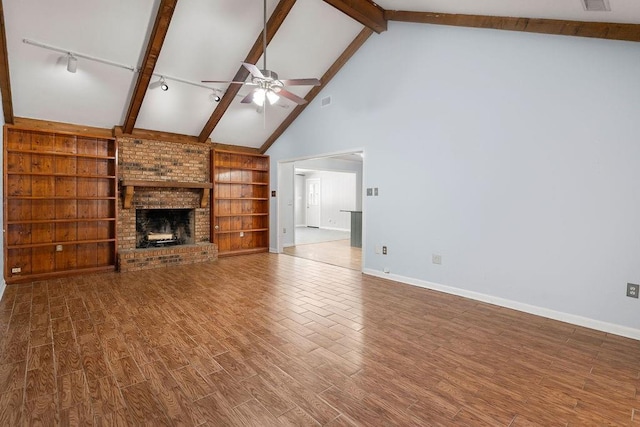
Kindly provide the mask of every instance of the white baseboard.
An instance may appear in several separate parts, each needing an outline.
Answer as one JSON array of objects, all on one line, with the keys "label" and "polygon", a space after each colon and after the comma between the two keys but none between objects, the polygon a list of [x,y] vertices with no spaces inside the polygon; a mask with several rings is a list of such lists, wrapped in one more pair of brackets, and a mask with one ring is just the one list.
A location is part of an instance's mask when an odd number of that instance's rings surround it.
[{"label": "white baseboard", "polygon": [[331,227],[320,227],[321,229],[328,230],[339,231],[350,232],[350,229],[343,228]]},{"label": "white baseboard", "polygon": [[289,244],[285,244],[281,245],[283,246],[283,248],[293,247],[296,245],[293,243],[287,243]]},{"label": "white baseboard", "polygon": [[0,300],[1,300],[3,295],[6,288],[6,283],[4,279],[0,279]]},{"label": "white baseboard", "polygon": [[278,248],[274,248],[270,247],[269,250],[270,253],[278,254],[279,253],[277,249]]},{"label": "white baseboard", "polygon": [[394,274],[386,273],[378,270],[368,269],[363,269],[363,273],[373,276],[450,294],[488,303],[547,318],[593,329],[630,338],[640,340],[640,330],[621,325],[614,324],[580,316],[549,309],[472,291]]}]

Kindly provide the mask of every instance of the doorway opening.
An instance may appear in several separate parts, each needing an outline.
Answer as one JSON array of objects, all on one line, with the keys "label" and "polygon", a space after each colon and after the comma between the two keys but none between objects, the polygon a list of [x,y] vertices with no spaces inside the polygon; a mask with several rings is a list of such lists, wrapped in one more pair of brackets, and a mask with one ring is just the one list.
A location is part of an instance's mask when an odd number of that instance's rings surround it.
[{"label": "doorway opening", "polygon": [[[281,195],[279,211],[281,250],[284,254],[310,259],[360,271],[362,270],[362,195],[363,152],[356,152],[281,163],[281,175],[279,179]],[[352,215],[357,215],[360,220],[354,225]]]}]

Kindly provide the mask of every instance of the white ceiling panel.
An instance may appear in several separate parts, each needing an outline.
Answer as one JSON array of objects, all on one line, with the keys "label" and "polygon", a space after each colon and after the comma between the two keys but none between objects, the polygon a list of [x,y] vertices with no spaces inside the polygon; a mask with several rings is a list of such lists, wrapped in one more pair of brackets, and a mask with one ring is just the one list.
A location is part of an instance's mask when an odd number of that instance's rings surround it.
[{"label": "white ceiling panel", "polygon": [[4,8],[14,112],[17,116],[103,127],[111,127],[121,122],[135,76],[133,72],[79,58],[77,74],[67,73],[64,55],[23,43],[24,38],[67,50],[105,59],[131,66],[137,65],[144,46],[150,19],[155,13],[158,4],[152,0],[142,0],[134,2],[123,0],[96,0],[89,2],[73,0],[42,1],[34,0],[4,2]]},{"label": "white ceiling panel", "polygon": [[[199,84],[203,80],[232,80],[262,29],[263,15],[262,3],[254,0],[228,0],[220,1],[200,0],[178,1],[162,50],[153,73],[177,78]],[[164,92],[157,88],[148,90],[141,108],[135,127],[191,135],[198,135],[218,104],[211,101],[212,91],[167,79],[169,90]],[[277,0],[267,0],[267,14],[271,13],[277,4]],[[209,87],[221,89],[220,96],[225,91],[228,85],[224,84],[210,84]],[[151,87],[158,78],[154,76]]]},{"label": "white ceiling panel", "polygon": [[640,1],[634,0],[608,0],[612,11],[606,12],[588,12],[584,10],[582,0],[458,0],[454,1],[448,0],[379,0],[375,2],[383,8],[389,10],[399,10],[425,12],[436,12],[458,14],[466,14],[537,18],[605,22],[630,23],[640,23]]}]

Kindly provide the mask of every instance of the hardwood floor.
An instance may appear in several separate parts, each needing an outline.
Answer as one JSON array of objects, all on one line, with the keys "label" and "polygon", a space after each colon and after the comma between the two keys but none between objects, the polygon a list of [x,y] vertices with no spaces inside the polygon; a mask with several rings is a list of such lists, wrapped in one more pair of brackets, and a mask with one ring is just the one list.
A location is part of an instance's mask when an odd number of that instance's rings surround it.
[{"label": "hardwood floor", "polygon": [[228,258],[211,263],[120,274],[110,273],[8,286],[0,306],[0,426],[35,425],[290,425],[363,426],[382,425],[490,425],[494,426],[569,425],[640,425],[640,342],[457,297],[366,276],[352,270],[288,256],[261,254]]},{"label": "hardwood floor", "polygon": [[351,247],[350,240],[341,240],[317,243],[309,244],[305,244],[284,248],[283,253],[289,255],[326,263],[351,269],[361,271],[361,266],[362,252],[361,248]]}]

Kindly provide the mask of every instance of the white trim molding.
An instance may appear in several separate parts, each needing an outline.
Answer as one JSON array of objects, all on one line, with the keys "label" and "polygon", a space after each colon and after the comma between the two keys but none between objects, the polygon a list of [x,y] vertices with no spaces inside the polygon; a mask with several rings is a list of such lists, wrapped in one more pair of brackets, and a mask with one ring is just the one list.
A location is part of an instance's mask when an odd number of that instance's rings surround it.
[{"label": "white trim molding", "polygon": [[636,329],[567,313],[489,295],[436,283],[389,273],[385,273],[380,270],[368,269],[363,269],[363,273],[369,275],[402,283],[471,299],[492,304],[511,309],[543,317],[568,323],[634,339],[640,340],[640,329]]},{"label": "white trim molding", "polygon": [[2,299],[4,292],[6,288],[6,283],[4,279],[1,279],[0,282],[0,300]]}]

